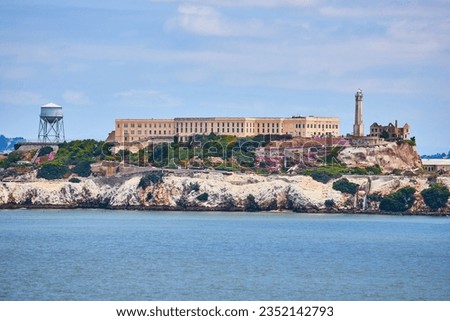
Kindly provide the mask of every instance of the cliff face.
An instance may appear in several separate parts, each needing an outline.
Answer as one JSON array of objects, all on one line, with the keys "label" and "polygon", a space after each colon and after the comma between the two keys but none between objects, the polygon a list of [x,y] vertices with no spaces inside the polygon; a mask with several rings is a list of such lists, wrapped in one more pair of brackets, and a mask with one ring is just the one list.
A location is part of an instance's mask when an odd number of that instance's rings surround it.
[{"label": "cliff face", "polygon": [[358,166],[362,167],[379,165],[383,172],[384,173],[391,173],[394,169],[407,170],[415,170],[422,167],[422,163],[420,157],[417,153],[415,147],[405,143],[401,143],[399,144],[394,142],[383,145],[371,147],[348,147],[339,153],[338,158],[341,162],[345,163],[347,166],[354,167]]},{"label": "cliff face", "polygon": [[[375,193],[385,195],[406,186],[413,186],[419,191],[429,186],[426,179],[385,176],[361,177],[348,176],[349,180],[360,185],[360,189],[356,196],[342,193],[332,188],[332,182],[325,184],[320,183],[307,176],[261,176],[249,174],[235,174],[227,175],[212,172],[210,173],[192,173],[188,175],[175,173],[165,175],[161,182],[151,184],[144,189],[138,186],[143,174],[119,177],[84,179],[79,183],[72,183],[65,181],[53,181],[37,180],[33,182],[0,182],[0,207],[96,207],[119,208],[178,209],[225,210],[281,210],[285,209],[303,211],[329,211],[324,204],[326,200],[333,200],[335,204],[334,211],[357,211],[371,208],[364,196]],[[426,210],[418,195],[418,201],[413,211]],[[440,178],[440,182],[450,186],[450,178]]]}]

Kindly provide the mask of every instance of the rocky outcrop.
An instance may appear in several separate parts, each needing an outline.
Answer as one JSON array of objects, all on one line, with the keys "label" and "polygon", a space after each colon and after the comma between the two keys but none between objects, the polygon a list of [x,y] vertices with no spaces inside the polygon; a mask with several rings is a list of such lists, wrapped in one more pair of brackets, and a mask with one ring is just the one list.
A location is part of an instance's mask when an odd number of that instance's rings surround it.
[{"label": "rocky outcrop", "polygon": [[[165,174],[161,181],[151,183],[143,188],[139,186],[143,174],[126,175],[118,177],[84,179],[79,183],[73,183],[63,180],[55,181],[37,180],[30,182],[0,182],[0,207],[90,207],[183,210],[181,209],[212,210],[292,210],[311,212],[324,211],[353,212],[372,210],[377,212],[377,207],[369,202],[367,196],[373,194],[385,195],[406,186],[411,186],[420,191],[429,186],[426,178],[410,178],[399,176],[347,176],[350,181],[359,184],[359,192],[355,195],[342,193],[332,188],[332,181],[326,184],[318,182],[307,176],[261,176],[253,174],[225,174],[211,171],[203,173],[174,172]],[[427,211],[418,191],[417,196],[418,201],[413,211]],[[439,178],[440,182],[450,187],[450,178]],[[335,206],[331,208],[325,206],[325,200],[333,200]]]},{"label": "rocky outcrop", "polygon": [[390,173],[395,170],[408,171],[414,171],[423,167],[420,157],[417,153],[416,148],[405,142],[398,143],[394,142],[389,144],[370,147],[348,147],[341,151],[338,156],[338,160],[350,167],[359,167],[378,166],[382,169],[383,173]]}]

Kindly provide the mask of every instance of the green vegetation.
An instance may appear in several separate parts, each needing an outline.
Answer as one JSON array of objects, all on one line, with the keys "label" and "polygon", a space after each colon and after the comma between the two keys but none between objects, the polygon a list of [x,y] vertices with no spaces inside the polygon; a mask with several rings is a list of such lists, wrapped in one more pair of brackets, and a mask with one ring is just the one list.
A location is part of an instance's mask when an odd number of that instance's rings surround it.
[{"label": "green vegetation", "polygon": [[90,162],[86,160],[81,160],[72,170],[72,172],[82,177],[87,177],[91,175],[91,166]]},{"label": "green vegetation", "polygon": [[56,162],[50,162],[45,164],[38,170],[37,177],[47,179],[47,180],[60,179],[62,178],[69,173],[69,169],[66,165],[62,165]]},{"label": "green vegetation", "polygon": [[332,199],[329,199],[325,200],[324,204],[327,208],[331,208],[335,206],[335,201]]},{"label": "green vegetation", "polygon": [[205,192],[206,193],[203,193],[199,195],[195,198],[198,198],[196,199],[202,202],[206,202],[208,200],[209,194]]},{"label": "green vegetation", "polygon": [[49,154],[54,151],[52,147],[50,146],[46,146],[42,148],[41,148],[38,154],[39,157],[41,157]]},{"label": "green vegetation", "polygon": [[347,179],[346,178],[342,178],[342,179],[335,181],[332,186],[333,188],[334,189],[343,193],[346,193],[354,195],[358,191],[359,185],[351,182]]},{"label": "green vegetation", "polygon": [[6,159],[2,160],[2,161],[0,164],[1,167],[6,168],[10,167],[11,166],[15,166],[17,162],[21,160],[21,156],[19,152],[12,152],[10,153],[9,153]]},{"label": "green vegetation", "polygon": [[58,152],[54,160],[62,164],[69,165],[75,165],[82,161],[86,161],[93,162],[104,159],[103,149],[103,142],[90,139],[91,140],[80,140],[72,141],[68,143],[66,142],[59,145]]},{"label": "green vegetation", "polygon": [[446,206],[450,195],[450,193],[448,189],[445,185],[439,184],[433,184],[430,188],[424,189],[421,193],[421,194],[424,199],[426,205],[432,209],[435,210],[442,208]]},{"label": "green vegetation", "polygon": [[138,187],[143,189],[144,190],[149,186],[153,184],[157,184],[163,182],[164,172],[162,171],[157,171],[155,172],[151,172],[144,175],[141,179],[138,185]]},{"label": "green vegetation", "polygon": [[345,167],[341,166],[323,166],[325,167],[320,167],[303,171],[302,174],[310,176],[315,180],[321,182],[325,184],[332,180],[332,179],[341,177],[343,174],[347,174],[349,173],[349,169]]},{"label": "green vegetation", "polygon": [[368,200],[372,202],[380,202],[382,198],[383,197],[379,194],[377,193],[373,193],[375,194],[369,194],[368,196]]},{"label": "green vegetation", "polygon": [[411,146],[416,146],[416,144],[415,137],[410,138],[412,139],[406,139],[403,141]]},{"label": "green vegetation", "polygon": [[75,177],[72,178],[71,179],[70,177],[69,182],[74,183],[80,183],[81,181],[81,180]]},{"label": "green vegetation", "polygon": [[411,208],[415,201],[414,193],[417,191],[412,187],[405,187],[398,190],[398,191],[384,197],[382,197],[380,204],[380,210],[394,212],[402,212],[406,211]]},{"label": "green vegetation", "polygon": [[323,161],[328,165],[340,164],[340,161],[338,160],[338,156],[340,152],[345,148],[341,146],[336,146],[338,147],[327,148],[327,152],[326,157],[324,157]]},{"label": "green vegetation", "polygon": [[343,165],[336,165],[332,166],[324,166],[305,170],[301,172],[301,174],[311,176],[315,180],[326,184],[331,180],[341,177],[343,175],[347,175],[351,174],[358,175],[378,175],[382,173],[381,169],[378,165],[373,167],[369,167],[363,168],[359,167],[349,168]]}]

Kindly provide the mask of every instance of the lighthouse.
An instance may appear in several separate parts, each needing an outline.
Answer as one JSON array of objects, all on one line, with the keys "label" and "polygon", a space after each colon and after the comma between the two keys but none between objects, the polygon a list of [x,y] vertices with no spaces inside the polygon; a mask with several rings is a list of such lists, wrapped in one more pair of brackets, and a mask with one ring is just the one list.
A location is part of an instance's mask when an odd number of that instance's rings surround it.
[{"label": "lighthouse", "polygon": [[355,95],[355,120],[353,128],[353,136],[358,137],[363,137],[364,135],[364,129],[362,115],[362,106],[363,94],[361,89],[358,89]]}]

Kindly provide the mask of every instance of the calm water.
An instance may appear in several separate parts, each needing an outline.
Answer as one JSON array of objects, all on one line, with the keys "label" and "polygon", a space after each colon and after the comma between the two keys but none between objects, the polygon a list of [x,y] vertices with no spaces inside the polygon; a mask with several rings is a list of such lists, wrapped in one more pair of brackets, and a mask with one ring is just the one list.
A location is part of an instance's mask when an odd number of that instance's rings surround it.
[{"label": "calm water", "polygon": [[260,214],[153,212],[78,210],[51,211],[47,210],[2,210],[0,214],[0,300],[450,300],[450,218],[344,215]]}]

